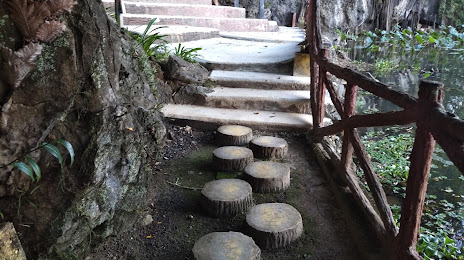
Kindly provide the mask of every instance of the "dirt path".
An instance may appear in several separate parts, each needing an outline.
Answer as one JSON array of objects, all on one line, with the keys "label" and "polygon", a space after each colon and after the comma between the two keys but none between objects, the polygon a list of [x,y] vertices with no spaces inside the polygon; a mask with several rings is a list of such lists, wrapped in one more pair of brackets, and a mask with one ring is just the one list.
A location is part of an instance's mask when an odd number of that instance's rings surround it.
[{"label": "dirt path", "polygon": [[[140,220],[133,229],[109,240],[99,247],[86,260],[103,259],[194,259],[191,250],[196,240],[208,233],[216,231],[240,231],[244,220],[244,214],[231,219],[214,219],[205,215],[199,207],[200,188],[208,181],[214,180],[216,174],[211,169],[212,152],[215,148],[213,133],[197,131],[188,127],[168,126],[169,137],[160,162],[154,162],[156,169],[150,178],[149,199],[152,205],[144,212],[140,212]],[[262,250],[262,259],[358,259],[354,244],[346,230],[341,211],[339,211],[327,184],[314,159],[303,135],[289,134],[269,134],[286,139],[289,144],[289,156],[283,162],[291,166],[291,188],[284,192],[265,195],[253,193],[255,204],[270,202],[282,202],[290,204],[300,211],[304,222],[304,235],[287,248],[278,250]],[[254,136],[265,135],[266,133],[254,132]]]}]

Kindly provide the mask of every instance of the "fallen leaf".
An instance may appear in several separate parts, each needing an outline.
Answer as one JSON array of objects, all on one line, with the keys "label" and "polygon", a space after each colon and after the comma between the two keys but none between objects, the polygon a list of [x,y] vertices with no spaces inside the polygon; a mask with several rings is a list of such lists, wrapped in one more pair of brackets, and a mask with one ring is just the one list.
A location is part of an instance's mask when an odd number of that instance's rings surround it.
[{"label": "fallen leaf", "polygon": [[149,239],[153,238],[152,235],[145,236],[147,237],[145,238]]},{"label": "fallen leaf", "polygon": [[157,224],[162,224],[162,222],[160,221],[158,221]]},{"label": "fallen leaf", "polygon": [[254,114],[256,115],[260,113],[256,112]]},{"label": "fallen leaf", "polygon": [[134,129],[130,127],[125,128],[130,131],[134,131]]}]

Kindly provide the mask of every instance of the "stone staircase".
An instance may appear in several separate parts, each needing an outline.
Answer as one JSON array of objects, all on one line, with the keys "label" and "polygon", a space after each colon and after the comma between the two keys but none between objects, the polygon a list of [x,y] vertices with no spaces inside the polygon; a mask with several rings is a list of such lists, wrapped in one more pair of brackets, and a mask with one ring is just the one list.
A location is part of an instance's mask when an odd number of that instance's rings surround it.
[{"label": "stone staircase", "polygon": [[172,43],[172,49],[181,41],[184,48],[200,48],[198,62],[211,71],[210,80],[216,84],[213,93],[205,93],[205,101],[201,106],[193,105],[167,104],[161,109],[165,117],[197,127],[215,129],[220,125],[237,124],[248,126],[259,130],[282,131],[306,131],[312,127],[312,117],[309,113],[309,77],[292,77],[294,54],[300,50],[298,43],[304,40],[305,36],[303,29],[295,28],[278,27],[275,22],[262,19],[245,19],[245,9],[232,7],[211,5],[211,0],[136,0],[123,2],[122,24],[130,30],[143,32],[145,26],[152,18],[157,17],[155,25],[167,26],[156,31],[161,34],[167,34],[166,39]]}]

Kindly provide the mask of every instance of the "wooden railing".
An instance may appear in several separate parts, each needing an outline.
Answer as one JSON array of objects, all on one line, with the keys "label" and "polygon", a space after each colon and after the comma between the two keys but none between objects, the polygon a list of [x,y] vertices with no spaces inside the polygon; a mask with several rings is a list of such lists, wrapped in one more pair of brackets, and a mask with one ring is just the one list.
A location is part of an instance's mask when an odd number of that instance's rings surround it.
[{"label": "wooden railing", "polygon": [[[319,37],[316,0],[309,0],[305,18],[307,26],[306,32],[309,48],[311,67],[311,108],[313,112],[313,122],[314,126],[312,133],[316,141],[320,143],[340,173],[344,174],[343,178],[378,238],[392,259],[422,259],[415,250],[419,234],[419,229],[435,141],[439,143],[450,159],[463,174],[464,172],[464,121],[445,111],[442,105],[444,94],[442,83],[427,81],[420,81],[418,98],[396,90],[389,86],[371,79],[356,71],[329,62],[327,50],[319,48]],[[410,170],[406,188],[406,196],[403,204],[399,230],[396,225],[382,185],[373,169],[371,160],[364,147],[357,131],[358,127],[366,127],[410,124],[414,122],[417,126],[413,148],[410,158]],[[358,87],[395,104],[404,110],[391,112],[360,115],[355,115],[356,95]],[[359,185],[352,168],[353,154],[355,154],[363,171],[372,197],[375,203],[376,209]],[[342,119],[326,127],[322,124],[325,113],[324,103],[326,90],[329,94],[336,110]],[[341,155],[334,151],[325,137],[343,132],[343,139]],[[329,74],[346,81],[344,99],[340,97],[329,78]]]}]

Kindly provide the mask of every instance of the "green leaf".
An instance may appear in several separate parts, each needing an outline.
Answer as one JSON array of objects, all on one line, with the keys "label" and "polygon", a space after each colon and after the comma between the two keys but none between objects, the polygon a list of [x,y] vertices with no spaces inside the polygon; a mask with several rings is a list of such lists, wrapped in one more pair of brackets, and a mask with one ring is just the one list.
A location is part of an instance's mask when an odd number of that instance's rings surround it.
[{"label": "green leaf", "polygon": [[420,34],[416,34],[415,37],[420,44],[423,44],[424,42],[424,41],[421,35]]},{"label": "green leaf", "polygon": [[73,165],[74,161],[75,153],[72,146],[69,142],[65,140],[59,139],[60,140],[56,140],[56,142],[62,144],[67,150],[70,156],[70,168]]},{"label": "green leaf", "polygon": [[47,143],[43,143],[43,147],[52,155],[59,161],[61,168],[63,168],[63,159],[59,150],[57,147],[51,144]]},{"label": "green leaf", "polygon": [[428,39],[430,43],[436,43],[437,42],[435,38],[431,36],[430,35]]},{"label": "green leaf", "polygon": [[30,165],[34,172],[37,177],[37,181],[39,181],[41,178],[41,170],[39,166],[36,161],[31,158],[32,157],[26,156],[26,159],[29,165]]},{"label": "green leaf", "polygon": [[429,72],[424,73],[424,76],[422,77],[427,78],[431,76],[431,73]]},{"label": "green leaf", "polygon": [[35,180],[34,177],[33,172],[30,166],[29,167],[26,163],[19,161],[21,162],[14,163],[14,167],[18,168],[19,170],[23,172],[30,177],[33,181]]}]

